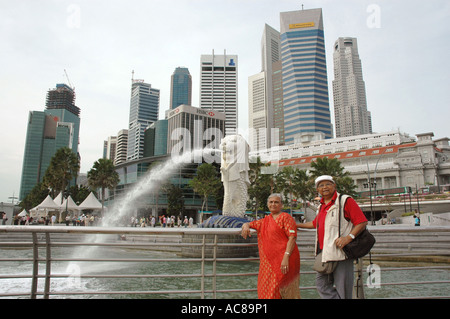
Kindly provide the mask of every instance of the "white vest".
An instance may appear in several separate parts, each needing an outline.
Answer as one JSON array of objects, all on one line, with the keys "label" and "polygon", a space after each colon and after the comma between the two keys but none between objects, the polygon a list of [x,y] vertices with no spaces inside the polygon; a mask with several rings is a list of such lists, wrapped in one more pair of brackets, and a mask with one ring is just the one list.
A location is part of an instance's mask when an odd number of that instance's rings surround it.
[{"label": "white vest", "polygon": [[[346,256],[342,249],[338,248],[335,244],[335,240],[339,237],[339,192],[336,199],[335,204],[330,207],[326,215],[325,220],[325,227],[323,243],[322,258],[322,262],[333,261],[338,261],[345,260]],[[344,218],[344,211],[341,217],[340,237],[348,236],[353,227],[352,223]],[[346,199],[351,196],[346,195],[342,195],[341,198],[342,203],[345,203]],[[315,252],[317,252],[318,236],[316,228],[316,243]],[[316,213],[318,214],[320,210],[320,205]]]}]

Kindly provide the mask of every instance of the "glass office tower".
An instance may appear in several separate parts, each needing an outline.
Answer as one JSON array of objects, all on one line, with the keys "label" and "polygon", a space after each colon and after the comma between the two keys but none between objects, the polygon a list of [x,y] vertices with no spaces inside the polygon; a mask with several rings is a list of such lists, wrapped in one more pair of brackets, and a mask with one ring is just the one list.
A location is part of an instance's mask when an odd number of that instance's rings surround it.
[{"label": "glass office tower", "polygon": [[46,110],[42,111],[30,111],[28,120],[27,131],[23,162],[20,192],[19,197],[20,200],[24,199],[29,192],[41,181],[50,163],[51,159],[59,148],[66,147],[70,148],[78,157],[78,146],[80,123],[80,110],[75,104],[75,91],[65,84],[57,84],[55,89],[48,90],[46,104]]},{"label": "glass office tower", "polygon": [[177,67],[171,77],[171,84],[170,107],[172,109],[174,109],[180,105],[184,104],[185,105],[192,105],[192,78],[190,74],[188,69],[183,67]]},{"label": "glass office tower", "polygon": [[289,144],[312,137],[333,138],[333,131],[330,116],[325,48],[324,33],[321,8],[280,13],[282,75],[283,83],[284,123],[285,144]]}]

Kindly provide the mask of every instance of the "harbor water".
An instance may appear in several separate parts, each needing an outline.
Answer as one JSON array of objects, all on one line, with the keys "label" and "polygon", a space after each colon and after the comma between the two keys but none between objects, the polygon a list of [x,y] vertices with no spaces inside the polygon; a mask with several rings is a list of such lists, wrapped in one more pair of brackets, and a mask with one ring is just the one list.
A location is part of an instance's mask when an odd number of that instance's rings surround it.
[{"label": "harbor water", "polygon": [[[52,261],[52,274],[69,274],[71,275],[52,278],[50,290],[59,292],[70,291],[93,291],[97,292],[108,291],[132,292],[137,291],[159,291],[163,293],[141,294],[128,294],[106,295],[100,294],[84,295],[80,294],[52,296],[54,298],[148,298],[156,299],[179,298],[200,298],[200,294],[168,294],[163,292],[188,290],[197,291],[201,288],[199,277],[168,278],[164,276],[148,278],[147,275],[171,275],[180,274],[193,275],[202,273],[198,262],[171,262],[166,260],[179,258],[175,253],[159,252],[142,249],[115,248],[105,247],[96,253],[96,258],[132,258],[138,261],[126,262],[104,262],[100,263],[89,261]],[[412,298],[420,296],[450,296],[450,272],[448,268],[439,269],[437,264],[428,264],[431,268],[426,270],[414,268],[428,266],[422,263],[411,263],[381,262],[375,265],[379,267],[376,280],[370,281],[364,265],[363,283],[370,285],[364,288],[365,297],[369,299],[378,298]],[[215,282],[218,290],[249,289],[254,291],[218,293],[216,298],[256,299],[257,276],[235,276],[230,277],[218,277]],[[312,261],[302,261],[300,286],[302,299],[315,299],[319,298],[315,288],[315,274],[311,271]],[[253,261],[217,262],[217,273],[257,273],[259,265],[257,260]],[[1,278],[0,283],[0,293],[30,293],[31,278]],[[30,275],[32,271],[32,263],[23,261],[1,261],[0,266],[0,275]],[[32,258],[32,249],[9,249],[0,249],[1,258]],[[64,247],[53,247],[52,258],[58,259],[73,258],[73,251]],[[137,275],[137,278],[100,278],[104,275],[124,275],[122,274]],[[205,289],[210,290],[213,283],[211,277],[205,277]],[[206,262],[204,272],[210,275],[213,266],[211,262]],[[140,262],[139,259],[160,259],[165,261]],[[39,267],[39,274],[44,275],[45,265]],[[432,281],[447,281],[447,283],[425,283]],[[412,268],[405,270],[394,270],[406,266]],[[212,298],[212,293],[206,293],[204,298]],[[411,284],[388,285],[401,282]],[[39,279],[39,286],[43,285],[43,279]],[[88,276],[80,279],[79,275]]]}]

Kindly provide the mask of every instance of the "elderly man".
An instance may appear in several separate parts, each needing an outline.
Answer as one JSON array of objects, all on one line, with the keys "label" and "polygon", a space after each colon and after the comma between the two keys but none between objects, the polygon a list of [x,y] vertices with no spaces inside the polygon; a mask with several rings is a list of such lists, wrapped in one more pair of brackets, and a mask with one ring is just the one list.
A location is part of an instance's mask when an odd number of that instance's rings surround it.
[{"label": "elderly man", "polygon": [[298,228],[316,229],[316,256],[322,251],[322,262],[334,261],[338,261],[337,266],[332,274],[327,274],[317,273],[316,278],[316,283],[317,289],[321,298],[332,299],[348,299],[352,298],[353,279],[354,279],[353,268],[354,259],[346,259],[346,256],[342,249],[364,230],[367,224],[367,219],[353,198],[347,195],[342,195],[341,201],[344,206],[344,215],[341,219],[340,235],[339,232],[339,224],[340,204],[338,200],[339,196],[336,190],[336,184],[332,177],[328,175],[323,175],[314,180],[317,190],[321,196],[320,204],[316,217],[313,221],[301,224],[296,224]]}]

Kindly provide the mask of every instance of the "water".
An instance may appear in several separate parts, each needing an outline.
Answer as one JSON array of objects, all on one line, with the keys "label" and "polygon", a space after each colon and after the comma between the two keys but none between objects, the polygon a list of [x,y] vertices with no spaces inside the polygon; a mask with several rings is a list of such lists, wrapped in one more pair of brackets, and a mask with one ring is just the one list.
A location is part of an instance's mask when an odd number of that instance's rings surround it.
[{"label": "water", "polygon": [[[68,262],[56,261],[52,263],[52,274],[61,274],[73,274],[68,278],[51,278],[51,291],[63,292],[76,291],[82,292],[89,291],[156,291],[179,290],[200,290],[200,278],[139,278],[139,275],[192,274],[201,274],[200,263],[196,262],[104,262],[100,263],[88,262],[80,262],[76,264],[80,267],[69,269]],[[364,288],[366,298],[399,298],[423,296],[450,296],[450,283],[443,284],[427,284],[382,286],[378,288]],[[380,283],[450,280],[450,269],[404,270],[388,271],[394,267],[417,266],[425,266],[413,263],[404,264],[391,263],[380,264],[381,270]],[[178,258],[174,253],[158,252],[141,249],[128,249],[103,247],[97,251],[97,258],[126,258],[159,259]],[[109,296],[100,294],[86,295],[50,296],[54,298],[148,298],[154,299],[184,298],[200,298],[200,294],[156,294],[140,295],[136,294],[114,295]],[[217,277],[217,289],[249,289],[256,288],[257,282],[257,276]],[[245,262],[218,262],[217,267],[217,273],[252,273],[258,271],[259,263],[255,261]],[[18,292],[29,293],[31,289],[31,279],[0,279],[0,293],[7,293]],[[31,274],[32,268],[31,262],[0,262],[1,274]],[[31,249],[0,249],[1,258],[32,258]],[[240,292],[238,293],[218,293],[216,298],[228,298],[253,299],[257,298],[257,292]],[[74,257],[71,248],[54,247],[52,251],[52,258]],[[138,278],[78,278],[76,274],[89,275],[109,275],[113,274],[122,275],[138,275]],[[315,287],[315,274],[301,274],[300,287]],[[320,298],[315,289],[301,290],[302,299],[315,299]],[[302,261],[301,272],[311,271],[312,261]],[[212,290],[212,278],[205,278],[205,289]],[[212,273],[212,263],[207,263],[205,269],[206,274]],[[39,291],[43,291],[44,279],[39,279]],[[40,263],[39,274],[44,274],[44,264]],[[367,276],[365,272],[363,280],[367,283]],[[44,256],[46,252],[40,250],[40,255]],[[212,298],[212,294],[206,294],[206,298]]]},{"label": "water", "polygon": [[[141,196],[152,193],[156,188],[161,186],[177,169],[195,160],[199,161],[205,155],[212,152],[220,152],[220,150],[209,148],[203,148],[194,150],[190,152],[186,152],[181,155],[174,155],[168,160],[155,166],[140,179],[126,194],[123,198],[115,202],[102,219],[102,226],[111,227],[118,226],[126,216],[130,216],[135,207],[134,204]],[[77,250],[74,254],[86,258],[97,255],[98,246],[92,246],[87,248],[84,247]],[[91,235],[90,242],[101,243],[106,236],[98,235]],[[78,263],[72,263],[68,265],[69,270],[78,267]]]}]

